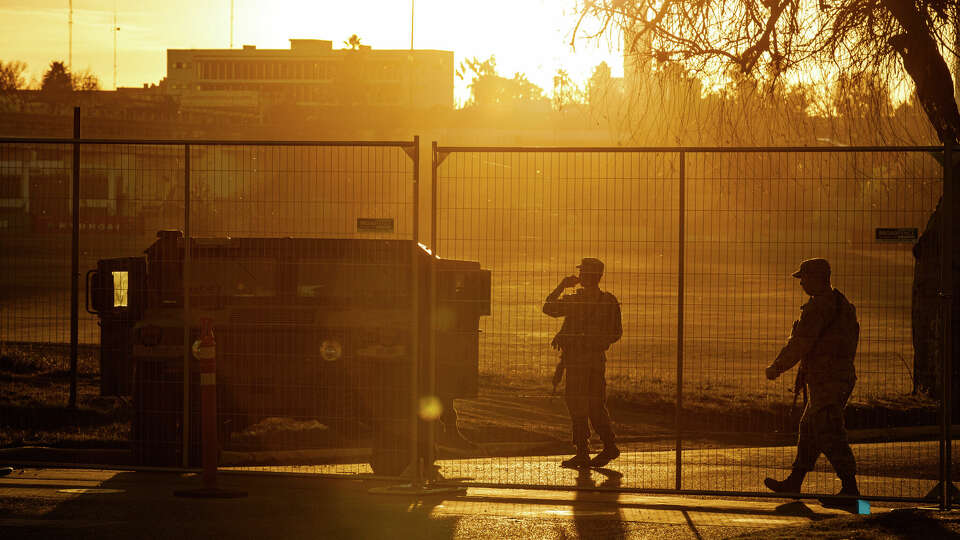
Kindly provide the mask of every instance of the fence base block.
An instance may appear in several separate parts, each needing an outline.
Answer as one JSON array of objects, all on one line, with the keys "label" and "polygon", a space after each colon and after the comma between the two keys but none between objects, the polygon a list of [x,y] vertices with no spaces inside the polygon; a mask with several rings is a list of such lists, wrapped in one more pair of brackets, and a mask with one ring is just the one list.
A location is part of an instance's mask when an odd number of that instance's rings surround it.
[{"label": "fence base block", "polygon": [[[924,497],[925,500],[930,501],[940,501],[943,487],[943,481],[937,483],[935,487]],[[960,504],[960,490],[951,482],[949,485],[949,498],[953,504]]]}]

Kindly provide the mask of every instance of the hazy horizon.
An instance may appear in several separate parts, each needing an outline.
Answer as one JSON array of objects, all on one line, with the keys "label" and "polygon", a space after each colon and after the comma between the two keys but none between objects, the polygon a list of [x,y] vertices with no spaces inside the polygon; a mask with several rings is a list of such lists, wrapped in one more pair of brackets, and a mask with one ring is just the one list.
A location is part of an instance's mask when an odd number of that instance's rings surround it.
[{"label": "hazy horizon", "polygon": [[[499,74],[509,78],[519,71],[550,95],[556,70],[565,69],[578,84],[586,80],[599,62],[606,61],[615,76],[622,76],[622,58],[618,51],[610,52],[606,39],[600,43],[578,39],[575,51],[570,47],[570,37],[576,22],[571,7],[544,0],[493,0],[478,8],[476,4],[422,0],[415,2],[414,49],[453,50],[457,66],[464,58],[496,56]],[[145,5],[127,0],[77,0],[73,2],[73,71],[91,70],[100,80],[103,89],[113,89],[114,12],[117,16],[117,87],[134,87],[158,83],[166,74],[166,49],[226,49],[230,47],[230,0],[201,4],[178,0]],[[233,48],[251,45],[265,49],[289,49],[289,38],[323,39],[332,41],[335,48],[344,48],[350,34],[358,34],[362,43],[377,49],[409,49],[411,3],[376,0],[359,0],[348,5],[326,5],[288,0],[271,2],[234,0]],[[52,60],[68,61],[69,49],[68,2],[45,0],[0,0],[0,61],[21,61],[27,63],[26,80],[40,80]],[[469,97],[469,77],[455,78],[455,100],[463,104]]]}]

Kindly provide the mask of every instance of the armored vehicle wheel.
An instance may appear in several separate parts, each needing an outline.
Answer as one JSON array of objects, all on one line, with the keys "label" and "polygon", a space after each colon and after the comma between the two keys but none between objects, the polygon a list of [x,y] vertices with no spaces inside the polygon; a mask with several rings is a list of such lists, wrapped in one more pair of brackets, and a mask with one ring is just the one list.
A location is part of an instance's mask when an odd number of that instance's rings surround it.
[{"label": "armored vehicle wheel", "polygon": [[398,437],[391,437],[389,441],[385,440],[378,441],[380,444],[375,444],[369,462],[374,474],[384,476],[400,476],[404,471],[410,462],[410,452],[406,441]]}]

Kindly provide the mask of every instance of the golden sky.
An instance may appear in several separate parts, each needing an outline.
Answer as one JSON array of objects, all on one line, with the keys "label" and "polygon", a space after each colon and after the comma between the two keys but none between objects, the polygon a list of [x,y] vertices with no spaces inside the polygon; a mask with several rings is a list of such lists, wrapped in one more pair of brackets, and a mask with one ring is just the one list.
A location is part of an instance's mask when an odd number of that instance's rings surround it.
[{"label": "golden sky", "polygon": [[[454,50],[458,64],[464,58],[496,55],[499,73],[508,77],[520,70],[549,94],[556,69],[563,68],[578,80],[586,79],[598,63],[605,60],[619,77],[623,71],[617,44],[590,42],[579,39],[574,52],[568,44],[576,21],[571,0],[415,0],[414,48]],[[114,11],[118,17],[118,86],[140,86],[145,83],[157,83],[165,74],[166,48],[228,48],[230,44],[230,0],[73,0],[73,66],[76,71],[90,69],[99,77],[105,90],[113,87]],[[404,49],[410,47],[410,0],[234,0],[234,48],[247,44],[263,48],[289,48],[288,38],[311,38],[333,40],[335,49],[345,47],[343,43],[353,33],[375,49]],[[27,78],[40,78],[52,59],[68,60],[68,0],[0,0],[0,61],[21,60],[28,64]],[[468,96],[467,81],[456,81],[456,99],[463,102]]]}]

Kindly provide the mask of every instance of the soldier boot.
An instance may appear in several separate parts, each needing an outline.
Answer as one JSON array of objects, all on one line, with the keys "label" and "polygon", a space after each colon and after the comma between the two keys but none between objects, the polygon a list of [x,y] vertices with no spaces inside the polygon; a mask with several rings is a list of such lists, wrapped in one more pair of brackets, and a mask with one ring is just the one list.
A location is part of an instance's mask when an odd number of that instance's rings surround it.
[{"label": "soldier boot", "polygon": [[842,485],[841,489],[834,497],[824,497],[819,499],[822,505],[826,507],[838,508],[853,511],[858,507],[857,499],[852,497],[859,497],[860,495],[856,479],[854,475],[846,475],[841,477]]},{"label": "soldier boot", "polygon": [[590,467],[602,467],[606,465],[611,461],[619,457],[621,452],[617,446],[613,445],[611,446],[605,446],[603,450],[593,458],[590,461]]},{"label": "soldier boot", "polygon": [[765,478],[764,483],[766,487],[772,491],[779,493],[800,493],[802,485],[806,474],[806,470],[794,469],[786,479],[779,481],[769,477]]},{"label": "soldier boot", "polygon": [[561,462],[561,466],[567,468],[574,468],[576,469],[590,467],[591,463],[587,446],[578,445],[576,455]]}]

